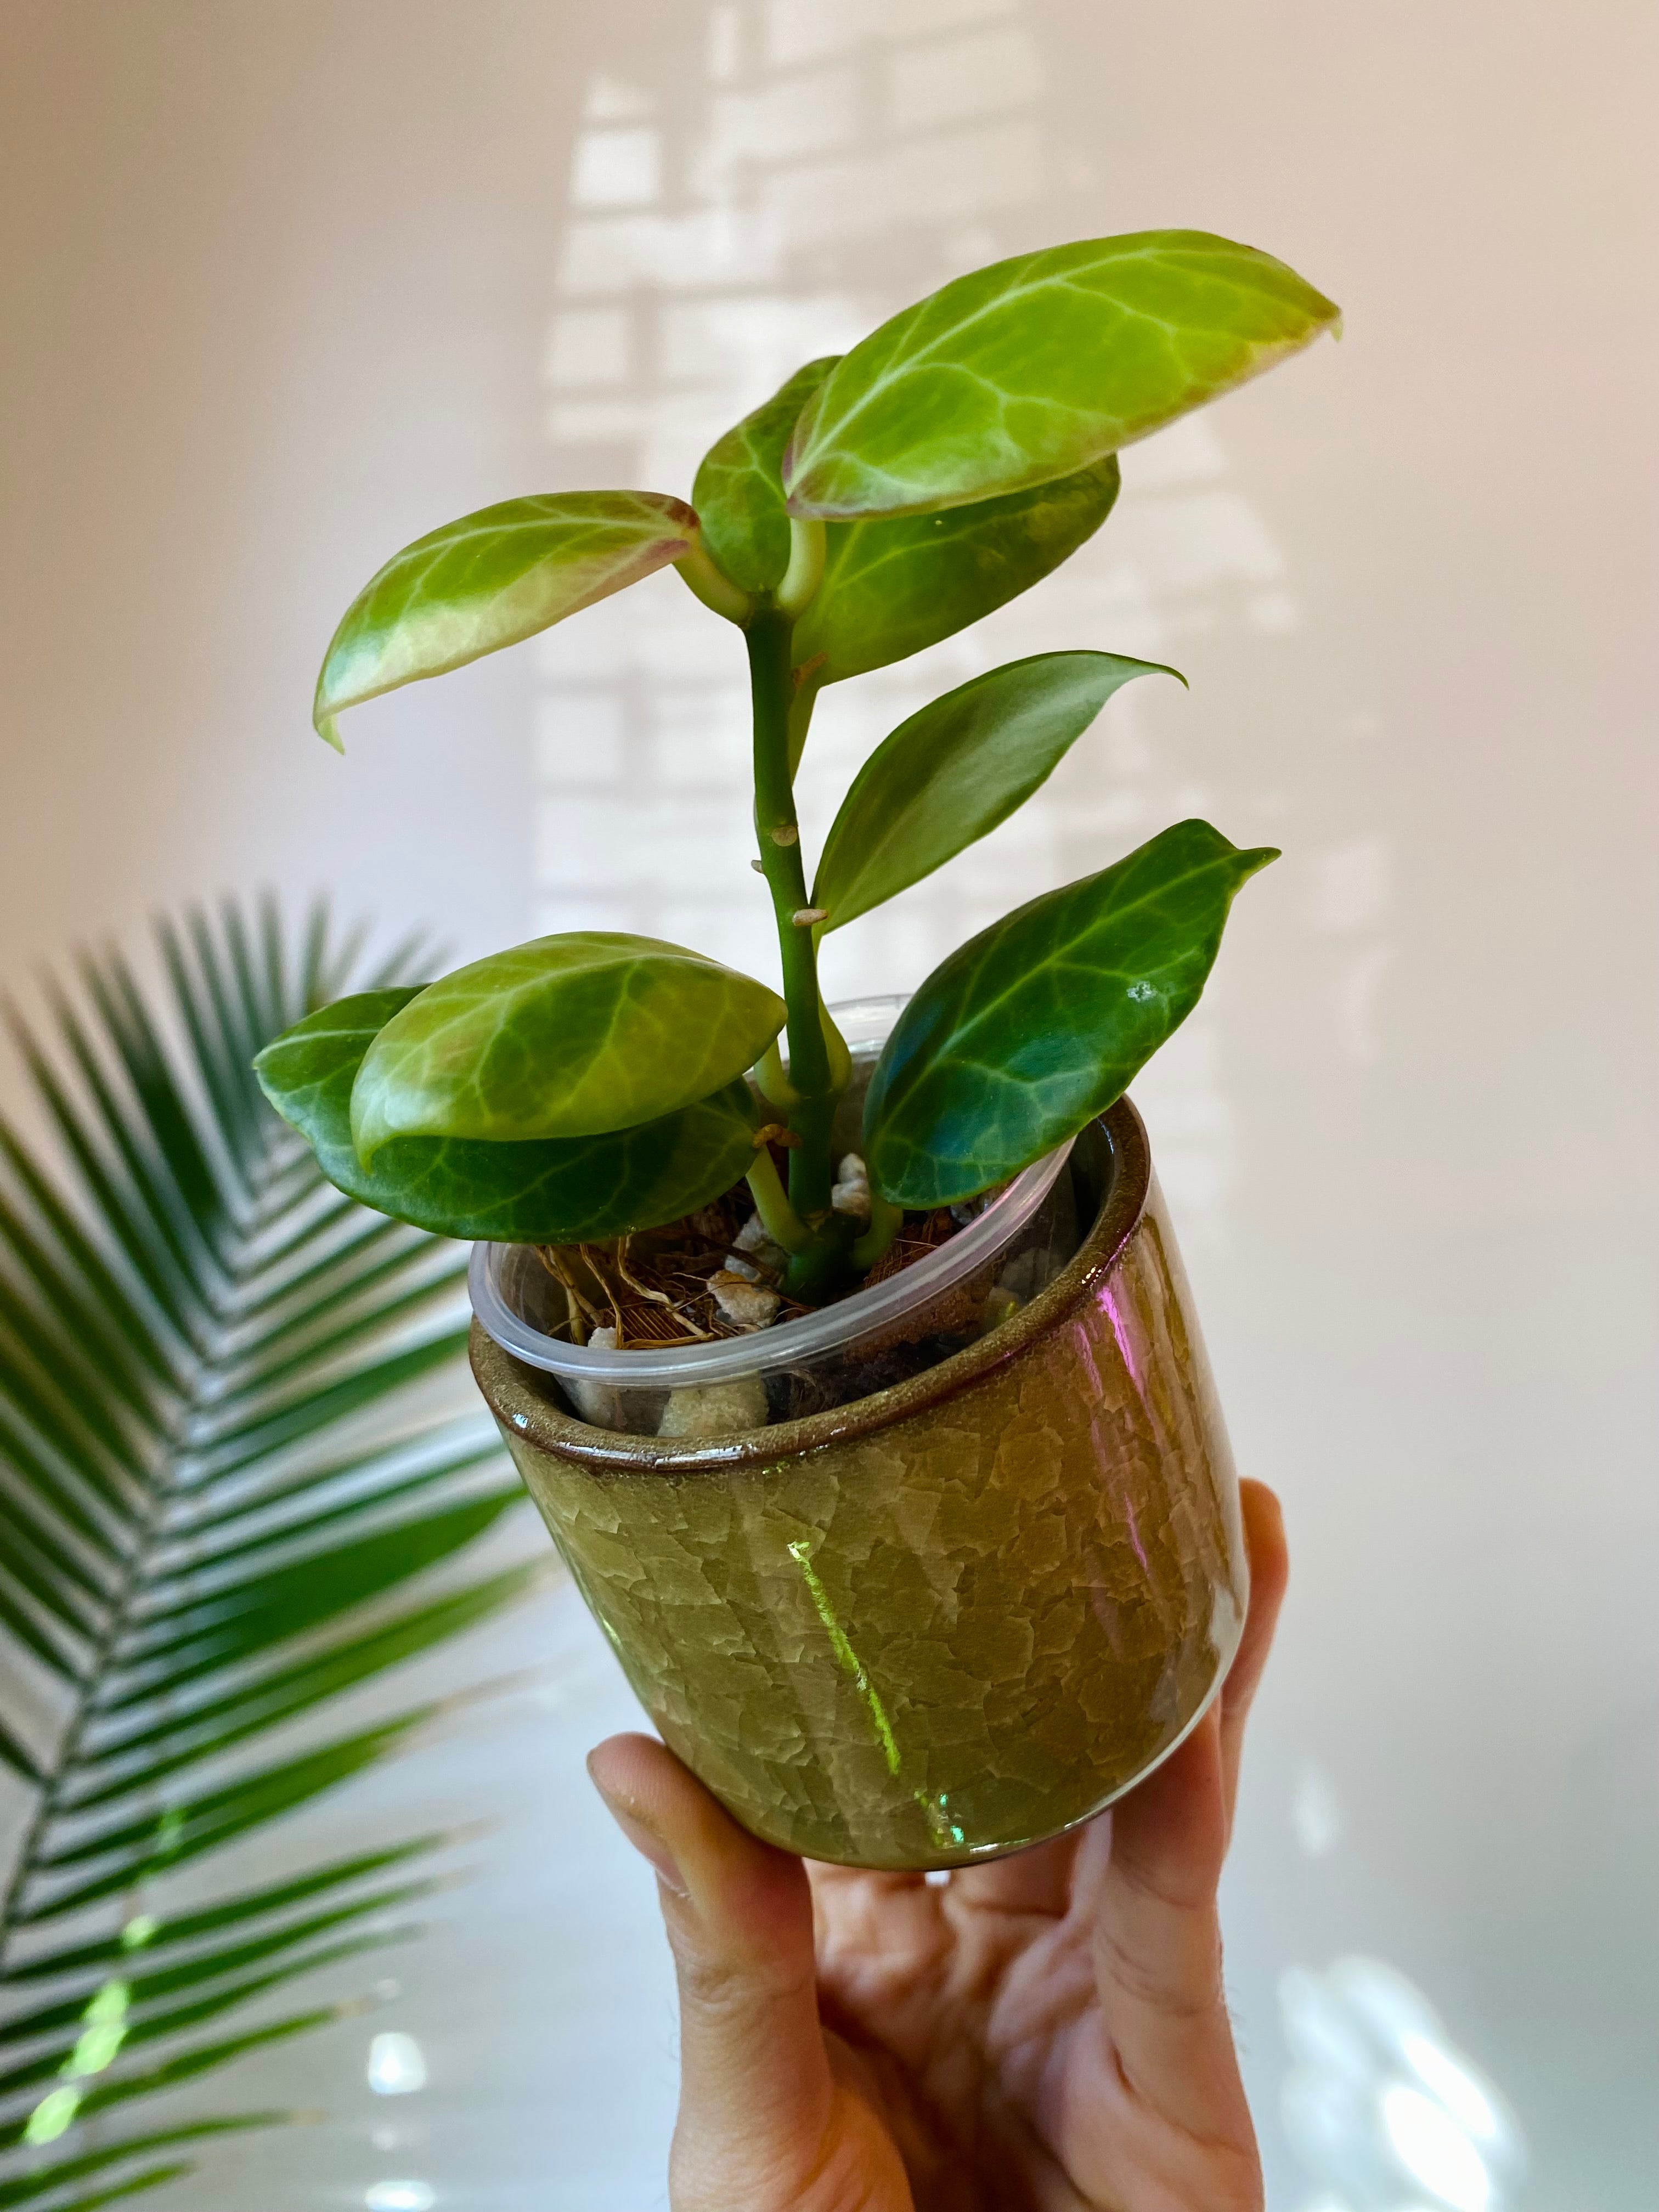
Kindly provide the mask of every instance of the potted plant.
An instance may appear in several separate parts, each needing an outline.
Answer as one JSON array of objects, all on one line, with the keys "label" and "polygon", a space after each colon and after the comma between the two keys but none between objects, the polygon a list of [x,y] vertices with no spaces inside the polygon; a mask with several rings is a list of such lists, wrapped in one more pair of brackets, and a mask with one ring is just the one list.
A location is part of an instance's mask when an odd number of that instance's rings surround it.
[{"label": "potted plant", "polygon": [[817,978],[820,937],[900,893],[999,823],[1036,789],[1115,690],[1152,665],[1097,650],[1047,653],[993,670],[932,702],[888,736],[856,776],[809,875],[792,788],[817,692],[952,635],[1041,580],[1100,526],[1118,495],[1118,451],[1336,327],[1336,308],[1280,261],[1206,234],[1164,231],[1078,243],[1006,260],[951,283],[838,357],[812,362],[708,452],[687,502],[657,492],[560,493],[505,501],[433,532],[393,556],[347,610],[323,662],[314,719],[331,742],[345,708],[513,643],[670,563],[747,649],[753,704],[756,856],[775,916],[784,993],[683,947],[613,933],[556,934],[474,963],[424,988],[365,993],[312,1015],[259,1055],[259,1079],[340,1188],[396,1218],[474,1240],[474,1372],[557,1543],[665,1739],[757,1833],[812,1856],[875,1866],[944,1866],[1018,1847],[1091,1815],[1176,1746],[1225,1672],[1246,1597],[1234,1477],[1179,1261],[1126,1085],[1196,1003],[1238,888],[1272,859],[1193,820],[1006,916],[945,960],[908,1000],[826,1009]]}]

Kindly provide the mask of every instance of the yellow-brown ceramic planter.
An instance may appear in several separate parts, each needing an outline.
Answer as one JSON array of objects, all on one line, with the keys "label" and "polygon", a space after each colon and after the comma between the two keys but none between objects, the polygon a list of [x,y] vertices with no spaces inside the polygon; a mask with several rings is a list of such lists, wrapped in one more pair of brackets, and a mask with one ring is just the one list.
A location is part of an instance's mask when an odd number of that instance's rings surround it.
[{"label": "yellow-brown ceramic planter", "polygon": [[1091,1817],[1165,1757],[1200,1715],[1236,1650],[1248,1589],[1235,1474],[1188,1292],[1138,1115],[1125,1100],[1083,1134],[1074,1158],[1097,1212],[1075,1258],[1030,1304],[977,1343],[902,1384],[806,1419],[708,1441],[678,1443],[592,1428],[567,1414],[549,1377],[514,1360],[474,1326],[473,1370],[520,1471],[580,1588],[663,1738],[750,1831],[815,1859],[888,1869],[947,1868],[1015,1850]]}]

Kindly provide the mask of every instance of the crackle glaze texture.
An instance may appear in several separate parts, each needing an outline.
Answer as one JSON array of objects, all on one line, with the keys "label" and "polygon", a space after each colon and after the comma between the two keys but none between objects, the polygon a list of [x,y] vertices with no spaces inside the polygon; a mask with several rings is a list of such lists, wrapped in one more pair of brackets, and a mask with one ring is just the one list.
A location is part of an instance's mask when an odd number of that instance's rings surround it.
[{"label": "crackle glaze texture", "polygon": [[514,1456],[571,1571],[663,1738],[756,1834],[817,1859],[884,1869],[944,1868],[1018,1849],[1086,1820],[1165,1756],[1201,1711],[1235,1650],[1248,1589],[1235,1475],[1180,1261],[1133,1109],[1124,1101],[1079,1142],[1095,1224],[1061,1276],[994,1334],[906,1384],[803,1421],[688,1446],[595,1431],[562,1412],[554,1386],[474,1331],[474,1367]]}]

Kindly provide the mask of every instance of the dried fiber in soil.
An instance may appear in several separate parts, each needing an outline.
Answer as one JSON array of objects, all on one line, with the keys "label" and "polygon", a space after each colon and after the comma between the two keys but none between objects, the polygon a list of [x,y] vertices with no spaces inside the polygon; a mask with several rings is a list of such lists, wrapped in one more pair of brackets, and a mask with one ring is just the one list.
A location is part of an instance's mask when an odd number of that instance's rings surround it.
[{"label": "dried fiber in soil", "polygon": [[585,1344],[597,1328],[615,1331],[615,1349],[693,1344],[752,1333],[727,1313],[716,1291],[749,1284],[777,1296],[771,1310],[779,1320],[806,1310],[781,1293],[781,1269],[762,1251],[738,1252],[736,1243],[753,1211],[730,1192],[708,1207],[665,1227],[604,1243],[536,1248],[543,1265],[564,1291],[572,1340]]},{"label": "dried fiber in soil", "polygon": [[[615,1349],[693,1344],[755,1333],[756,1321],[733,1317],[747,1307],[766,1312],[768,1322],[781,1322],[811,1310],[782,1292],[784,1256],[766,1242],[753,1242],[753,1207],[744,1187],[672,1224],[601,1243],[538,1247],[538,1257],[562,1291],[572,1340],[585,1344],[597,1328],[615,1332]],[[963,1224],[947,1207],[907,1216],[896,1238],[859,1287],[879,1285],[936,1250]],[[773,1296],[758,1301],[744,1295],[748,1285]],[[955,1316],[928,1314],[933,1328]]]}]

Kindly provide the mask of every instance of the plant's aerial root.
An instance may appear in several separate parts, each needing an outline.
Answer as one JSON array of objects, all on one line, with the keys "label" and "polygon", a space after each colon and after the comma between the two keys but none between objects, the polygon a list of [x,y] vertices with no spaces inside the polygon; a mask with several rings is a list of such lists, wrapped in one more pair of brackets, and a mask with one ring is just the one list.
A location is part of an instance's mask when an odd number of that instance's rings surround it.
[{"label": "plant's aerial root", "polygon": [[[810,1310],[781,1292],[782,1267],[774,1248],[738,1245],[754,1211],[742,1186],[692,1215],[661,1228],[603,1243],[538,1247],[538,1257],[564,1289],[573,1341],[585,1344],[596,1328],[614,1332],[614,1349],[695,1343],[752,1334],[757,1322],[732,1317],[733,1293],[750,1285],[776,1297],[768,1319],[781,1322]],[[962,1224],[948,1207],[909,1215],[886,1252],[865,1279],[867,1285],[884,1281],[940,1247]]]}]

